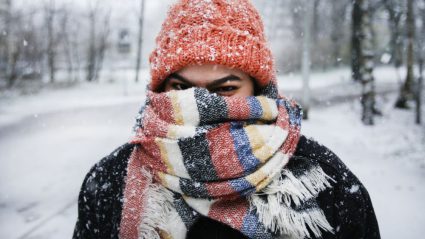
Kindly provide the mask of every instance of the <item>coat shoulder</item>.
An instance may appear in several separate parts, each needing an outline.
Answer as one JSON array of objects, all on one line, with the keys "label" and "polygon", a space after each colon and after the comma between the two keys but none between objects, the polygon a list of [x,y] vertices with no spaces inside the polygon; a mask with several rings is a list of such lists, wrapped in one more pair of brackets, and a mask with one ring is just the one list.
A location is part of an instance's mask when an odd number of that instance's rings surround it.
[{"label": "coat shoulder", "polygon": [[75,226],[73,238],[118,238],[118,234],[121,217],[123,189],[124,190],[127,165],[130,155],[135,145],[126,143],[117,148],[108,155],[103,158],[92,167],[86,175],[81,188],[78,201],[78,218]]},{"label": "coat shoulder", "polygon": [[94,165],[86,175],[81,190],[87,194],[91,194],[97,198],[102,198],[115,196],[115,195],[123,190],[124,182],[127,172],[127,166],[131,152],[132,152],[134,145],[126,143],[120,146],[114,150],[108,155],[104,157],[98,162]]},{"label": "coat shoulder", "polygon": [[101,173],[105,171],[107,173],[115,173],[110,171],[116,171],[117,167],[126,167],[129,158],[132,151],[135,146],[135,145],[127,143],[125,143],[114,150],[108,155],[104,157],[98,162],[93,166],[92,170]]},{"label": "coat shoulder", "polygon": [[334,183],[338,186],[342,185],[347,186],[363,186],[360,181],[350,170],[336,154],[328,148],[315,140],[311,138],[307,138],[306,136],[301,136],[294,155],[296,157],[301,157],[313,164],[318,164],[324,171],[327,175],[331,177],[335,181]]},{"label": "coat shoulder", "polygon": [[128,161],[134,145],[127,143],[120,146],[104,157],[94,165],[92,167],[87,174],[83,183],[83,188],[85,187],[86,190],[95,191],[99,190],[103,191],[108,188],[108,184],[115,183],[122,181],[126,174],[126,170]]},{"label": "coat shoulder", "polygon": [[333,179],[332,188],[325,190],[318,195],[318,203],[323,210],[328,220],[334,228],[334,235],[328,238],[338,237],[336,238],[380,238],[378,225],[375,214],[369,194],[367,190],[361,182],[355,175],[343,162],[337,155],[328,148],[313,139],[301,136],[294,156],[303,158],[312,164],[319,165],[327,175]]},{"label": "coat shoulder", "polygon": [[302,135],[299,141],[294,155],[303,157],[307,158],[311,161],[313,161],[320,164],[320,166],[328,168],[328,170],[332,171],[337,174],[342,173],[349,170],[346,166],[337,155],[328,148],[315,140],[311,138],[307,138],[306,136]]}]

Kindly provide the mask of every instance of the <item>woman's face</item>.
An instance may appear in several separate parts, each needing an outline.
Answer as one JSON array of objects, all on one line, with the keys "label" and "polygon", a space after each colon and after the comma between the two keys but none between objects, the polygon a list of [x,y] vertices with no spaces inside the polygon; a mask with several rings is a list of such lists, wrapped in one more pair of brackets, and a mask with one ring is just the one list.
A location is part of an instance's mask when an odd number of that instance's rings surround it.
[{"label": "woman's face", "polygon": [[194,65],[188,66],[170,75],[165,81],[163,90],[166,92],[172,90],[183,90],[192,87],[200,87],[208,89],[211,93],[216,93],[223,96],[250,96],[254,95],[254,84],[249,75],[240,70],[220,65],[207,64],[205,65]]}]

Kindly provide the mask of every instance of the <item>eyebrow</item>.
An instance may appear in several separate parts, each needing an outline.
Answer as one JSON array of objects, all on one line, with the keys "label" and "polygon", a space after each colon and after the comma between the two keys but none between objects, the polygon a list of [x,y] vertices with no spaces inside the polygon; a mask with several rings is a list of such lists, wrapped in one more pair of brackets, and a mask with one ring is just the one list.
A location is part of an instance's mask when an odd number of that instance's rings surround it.
[{"label": "eyebrow", "polygon": [[[207,83],[207,88],[213,88],[218,86],[228,81],[241,81],[240,77],[239,77],[232,74],[225,77],[218,79],[214,80],[214,81],[208,84]],[[167,81],[171,79],[169,78],[174,78],[179,80],[191,86],[195,85],[187,79],[180,75],[176,73],[172,73],[167,79]]]}]

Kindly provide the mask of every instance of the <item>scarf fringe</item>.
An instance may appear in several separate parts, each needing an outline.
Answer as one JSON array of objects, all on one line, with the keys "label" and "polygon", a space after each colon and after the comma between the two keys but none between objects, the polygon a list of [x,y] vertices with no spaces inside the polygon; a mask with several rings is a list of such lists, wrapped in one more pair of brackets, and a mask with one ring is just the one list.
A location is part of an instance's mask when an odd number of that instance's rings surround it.
[{"label": "scarf fringe", "polygon": [[302,202],[309,200],[309,199],[317,197],[318,193],[326,189],[331,187],[330,181],[335,182],[335,180],[330,177],[325,173],[321,167],[316,166],[297,178],[290,170],[286,169],[282,170],[281,177],[277,180],[273,180],[268,186],[258,193],[259,195],[264,194],[269,195],[280,194],[283,201],[287,206],[290,206],[292,201],[296,206],[300,206]]},{"label": "scarf fringe", "polygon": [[[297,206],[310,199],[317,197],[318,193],[332,186],[329,181],[335,181],[325,173],[321,167],[317,166],[297,178],[292,172],[286,169],[282,171],[282,175],[279,179],[275,180],[259,193],[251,195],[248,199],[252,207],[256,209],[259,220],[263,223],[266,228],[276,233],[284,234],[298,238],[310,238],[309,228],[317,238],[321,236],[321,229],[332,232],[333,228],[326,219],[323,211],[317,207],[300,211],[295,210],[291,208],[291,200]],[[267,195],[267,200],[261,199],[260,195]]]},{"label": "scarf fringe", "polygon": [[145,192],[145,204],[143,208],[141,220],[139,227],[139,239],[161,239],[161,234],[160,236],[159,230],[161,230],[168,233],[167,227],[169,226],[170,221],[169,219],[178,214],[173,204],[173,193],[161,185],[152,182],[152,176],[150,172],[144,168],[142,168],[142,174],[148,178],[148,186]]}]

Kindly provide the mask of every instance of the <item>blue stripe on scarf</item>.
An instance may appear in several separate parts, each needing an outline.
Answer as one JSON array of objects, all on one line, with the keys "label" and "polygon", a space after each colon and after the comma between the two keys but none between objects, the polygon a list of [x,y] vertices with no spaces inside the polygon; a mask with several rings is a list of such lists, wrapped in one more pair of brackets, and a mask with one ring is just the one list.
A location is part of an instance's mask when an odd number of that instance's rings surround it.
[{"label": "blue stripe on scarf", "polygon": [[289,117],[289,121],[291,126],[295,126],[293,125],[299,126],[301,125],[302,113],[303,115],[301,107],[298,105],[292,106],[290,102],[286,100],[282,99],[281,99],[277,101],[277,102],[279,106],[284,106],[287,111]]},{"label": "blue stripe on scarf", "polygon": [[233,189],[238,192],[241,196],[246,196],[251,194],[251,193],[255,192],[255,187],[248,181],[244,178],[236,178],[238,179],[233,179],[229,182]]},{"label": "blue stripe on scarf", "polygon": [[256,97],[248,97],[247,99],[250,109],[250,118],[253,119],[257,119],[261,118],[262,114],[263,114],[263,110],[260,103]]},{"label": "blue stripe on scarf", "polygon": [[243,222],[242,227],[240,231],[246,236],[250,238],[257,238],[255,237],[259,223],[259,220],[254,210],[249,210],[251,211],[248,211],[243,220]]},{"label": "blue stripe on scarf", "polygon": [[271,232],[265,228],[263,224],[260,222],[256,212],[256,210],[250,210],[244,218],[243,221],[242,228],[240,229],[241,233],[242,233],[249,238],[262,239],[271,239],[275,238]]},{"label": "blue stripe on scarf", "polygon": [[239,122],[231,122],[230,132],[232,136],[236,153],[237,153],[238,159],[243,167],[245,172],[249,173],[255,170],[260,163],[259,159],[258,159],[253,155],[249,139],[244,129],[243,128],[243,123]]}]

